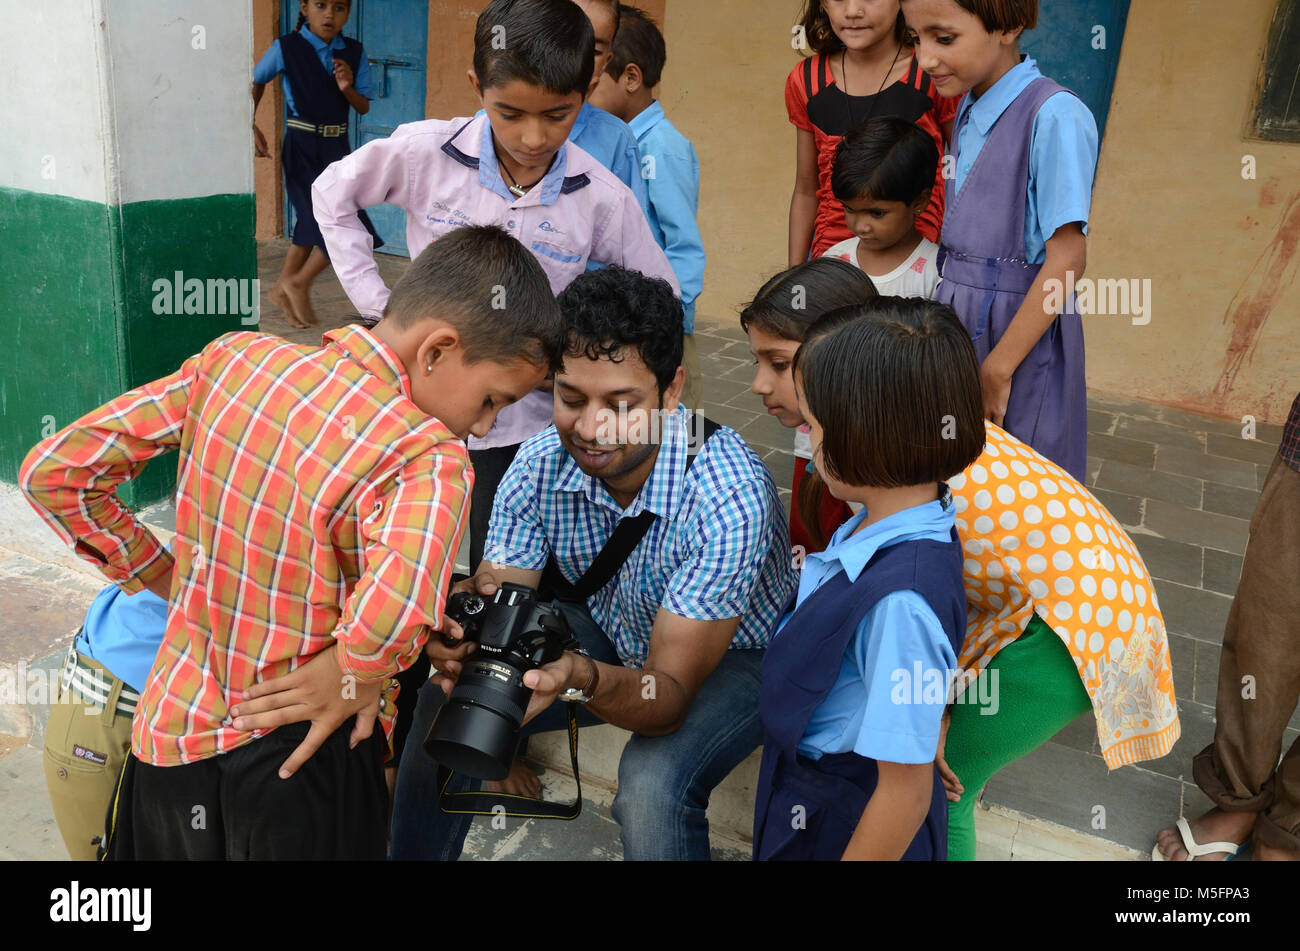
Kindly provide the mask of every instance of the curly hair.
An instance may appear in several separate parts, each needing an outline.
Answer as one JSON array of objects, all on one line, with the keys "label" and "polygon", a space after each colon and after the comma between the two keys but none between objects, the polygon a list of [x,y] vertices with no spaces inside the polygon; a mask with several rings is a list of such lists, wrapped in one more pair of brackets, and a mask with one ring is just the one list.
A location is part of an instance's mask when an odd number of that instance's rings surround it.
[{"label": "curly hair", "polygon": [[684,314],[681,303],[666,280],[647,276],[635,270],[613,266],[584,273],[568,285],[557,298],[565,319],[567,333],[566,356],[582,356],[593,361],[607,356],[616,363],[622,361],[621,353],[633,348],[656,379],[660,398],[672,382],[683,359]]}]

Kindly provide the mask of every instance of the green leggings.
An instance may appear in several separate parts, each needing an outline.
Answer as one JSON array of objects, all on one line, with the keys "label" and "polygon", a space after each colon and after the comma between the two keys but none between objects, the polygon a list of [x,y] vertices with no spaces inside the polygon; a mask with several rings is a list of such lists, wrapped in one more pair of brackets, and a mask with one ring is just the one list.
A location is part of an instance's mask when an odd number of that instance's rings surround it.
[{"label": "green leggings", "polygon": [[949,804],[948,833],[948,860],[973,861],[976,855],[974,806],[987,781],[1000,769],[1040,746],[1092,705],[1069,652],[1056,633],[1035,614],[1018,640],[1002,649],[975,682],[967,688],[967,696],[980,702],[958,703],[951,706],[951,719],[945,746],[945,761],[965,787],[960,801]]}]

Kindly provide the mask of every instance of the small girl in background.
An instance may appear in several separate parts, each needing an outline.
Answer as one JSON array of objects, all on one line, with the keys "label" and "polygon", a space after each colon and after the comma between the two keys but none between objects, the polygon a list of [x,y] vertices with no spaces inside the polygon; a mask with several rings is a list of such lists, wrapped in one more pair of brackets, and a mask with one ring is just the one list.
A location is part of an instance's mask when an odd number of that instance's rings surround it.
[{"label": "small girl in background", "polygon": [[[371,90],[368,62],[360,42],[340,35],[350,13],[350,0],[300,0],[300,14],[295,31],[277,38],[255,67],[252,94],[255,114],[266,85],[281,73],[288,114],[282,152],[285,187],[297,216],[291,245],[278,279],[267,295],[294,327],[308,327],[318,323],[310,300],[310,285],[330,263],[313,211],[310,192],[313,181],[328,165],[350,153],[348,134],[349,108],[363,115],[369,111]],[[266,138],[253,122],[256,155],[269,157]],[[375,249],[384,245],[363,210],[358,216],[372,236]]]},{"label": "small girl in background", "polygon": [[[755,858],[797,860],[874,859],[943,860],[946,856],[947,800],[935,761],[947,694],[966,629],[966,599],[952,497],[943,483],[977,458],[984,441],[978,365],[968,337],[950,309],[926,300],[878,297],[822,318],[832,329],[820,334],[815,326],[795,357],[794,374],[801,415],[808,421],[817,469],[835,497],[865,506],[836,532],[825,552],[807,556],[793,610],[783,618],[764,659],[760,691],[764,741],[756,805]],[[941,685],[939,690],[899,689],[897,671]]]},{"label": "small girl in background", "polygon": [[1083,481],[1086,455],[1086,405],[1083,329],[1073,299],[1063,300],[1062,289],[1081,279],[1086,261],[1086,230],[1098,150],[1098,130],[1090,110],[1074,95],[1040,73],[1032,60],[1018,54],[1018,37],[1036,24],[1037,0],[904,0],[902,5],[921,61],[944,96],[961,96],[952,141],[954,177],[949,181],[941,245],[941,279],[935,297],[955,310],[974,341],[981,366],[985,415]]},{"label": "small girl in background", "polygon": [[863,270],[830,256],[808,261],[777,274],[764,283],[751,303],[740,314],[741,325],[747,334],[756,369],[751,391],[762,398],[765,409],[785,426],[794,428],[794,466],[789,526],[792,545],[799,551],[820,551],[832,533],[853,513],[846,503],[829,494],[819,479],[808,477],[812,457],[809,426],[799,413],[790,368],[809,326],[828,311],[859,303],[877,295],[875,287]]},{"label": "small girl in background", "polygon": [[880,296],[931,297],[938,281],[937,258],[939,246],[919,233],[917,223],[930,201],[940,157],[931,137],[916,125],[898,117],[879,117],[848,133],[837,148],[832,171],[832,191],[842,204],[846,224],[855,236],[829,248],[824,254],[856,265],[867,273]]},{"label": "small girl in background", "polygon": [[[896,116],[919,124],[932,138],[939,154],[945,150],[957,102],[942,96],[909,49],[899,0],[808,0],[797,30],[815,54],[796,65],[787,78],[785,96],[789,121],[797,127],[797,170],[789,217],[789,266],[821,256],[829,247],[852,236],[831,188],[831,163],[840,138],[872,117]],[[925,237],[937,242],[944,212],[944,181],[936,173],[930,202],[918,219],[918,228]]]}]

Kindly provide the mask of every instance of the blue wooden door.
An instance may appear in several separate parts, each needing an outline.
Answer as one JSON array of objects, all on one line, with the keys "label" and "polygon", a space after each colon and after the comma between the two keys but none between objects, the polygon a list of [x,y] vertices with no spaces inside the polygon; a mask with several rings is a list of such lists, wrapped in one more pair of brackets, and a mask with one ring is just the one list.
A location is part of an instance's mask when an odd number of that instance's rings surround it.
[{"label": "blue wooden door", "polygon": [[[350,128],[353,149],[374,139],[388,137],[399,124],[425,119],[427,30],[429,5],[426,0],[353,0],[356,36],[362,43],[369,61],[373,89],[370,111]],[[385,244],[380,252],[407,256],[404,212],[394,206],[383,204],[366,210]]]},{"label": "blue wooden door", "polygon": [[1039,3],[1037,28],[1024,34],[1020,44],[1021,51],[1034,58],[1043,73],[1076,93],[1092,109],[1100,134],[1104,132],[1130,0],[1072,0],[1067,3]]},{"label": "blue wooden door", "polygon": [[[361,41],[370,66],[372,90],[370,110],[365,116],[350,115],[350,144],[353,149],[376,138],[386,137],[400,124],[423,119],[425,102],[428,0],[352,0],[352,8],[343,34]],[[366,210],[384,243],[379,252],[407,256],[404,213],[393,206],[382,204]],[[283,31],[292,29],[298,17],[298,4],[283,3]],[[294,212],[286,197],[286,234],[293,234]]]}]

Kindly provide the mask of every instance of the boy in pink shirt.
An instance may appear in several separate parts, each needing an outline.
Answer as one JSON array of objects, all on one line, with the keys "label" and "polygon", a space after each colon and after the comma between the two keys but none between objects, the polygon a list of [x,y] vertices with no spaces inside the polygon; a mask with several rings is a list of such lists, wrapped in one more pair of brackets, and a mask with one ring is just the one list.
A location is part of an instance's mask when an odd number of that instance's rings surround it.
[{"label": "boy in pink shirt", "polygon": [[[566,141],[589,86],[594,62],[594,39],[590,19],[569,0],[493,0],[478,17],[470,81],[487,114],[479,117],[420,121],[399,126],[389,138],[370,142],[329,168],[316,180],[312,190],[314,212],[341,285],[361,314],[378,319],[389,294],[373,259],[372,239],[357,217],[360,210],[385,201],[407,212],[407,245],[413,257],[438,238],[463,225],[497,224],[535,253],[557,295],[592,262],[627,267],[668,281],[679,295],[679,285],[632,191],[586,152]],[[502,412],[488,437],[468,441],[476,477],[471,506],[471,565],[479,562],[495,489],[521,443],[551,423],[551,393],[540,389]]]}]

